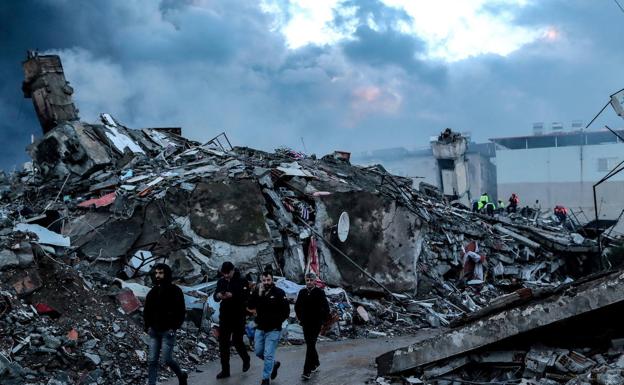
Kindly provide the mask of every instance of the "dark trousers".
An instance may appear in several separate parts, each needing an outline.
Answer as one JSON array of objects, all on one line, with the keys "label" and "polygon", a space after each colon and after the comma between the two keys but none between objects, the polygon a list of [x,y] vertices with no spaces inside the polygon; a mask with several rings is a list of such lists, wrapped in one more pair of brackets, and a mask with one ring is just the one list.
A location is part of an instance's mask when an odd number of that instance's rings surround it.
[{"label": "dark trousers", "polygon": [[156,385],[159,357],[162,350],[163,359],[164,363],[169,366],[179,379],[182,374],[181,370],[177,362],[173,358],[173,350],[175,342],[175,330],[157,331],[150,327],[149,333],[148,358],[148,385]]},{"label": "dark trousers", "polygon": [[304,338],[306,345],[306,353],[304,367],[304,373],[309,373],[318,366],[320,365],[319,358],[316,348],[316,344],[318,336],[320,332],[321,325],[315,326],[303,326],[303,330]]},{"label": "dark trousers", "polygon": [[244,317],[239,320],[220,320],[219,331],[219,345],[221,365],[223,371],[229,373],[230,369],[229,360],[230,362],[230,346],[233,345],[244,363],[250,360],[250,358],[243,341],[243,336],[245,332],[244,323]]}]

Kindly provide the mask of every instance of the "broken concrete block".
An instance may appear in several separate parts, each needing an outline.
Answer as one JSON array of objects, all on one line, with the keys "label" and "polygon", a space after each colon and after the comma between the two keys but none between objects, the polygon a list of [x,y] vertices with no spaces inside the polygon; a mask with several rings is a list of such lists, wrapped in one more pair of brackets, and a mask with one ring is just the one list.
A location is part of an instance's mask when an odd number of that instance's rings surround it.
[{"label": "broken concrete block", "polygon": [[[624,303],[624,273],[616,272],[584,283],[579,285],[574,292],[553,295],[544,299],[495,314],[448,332],[444,335],[387,353],[377,358],[378,370],[380,374],[400,372],[466,353],[512,336],[558,322],[558,321],[586,314],[613,304]],[[537,370],[542,370],[547,358],[542,359],[536,358],[531,365]],[[548,354],[548,363],[555,358]]]},{"label": "broken concrete block", "polygon": [[190,198],[190,213],[191,227],[196,233],[205,238],[218,240],[237,245],[245,245],[256,244],[270,241],[270,235],[267,230],[262,209],[266,203],[256,182],[248,180],[241,180],[228,183],[210,183],[202,182],[197,185]]},{"label": "broken concrete block", "polygon": [[15,254],[21,267],[26,267],[30,265],[34,262],[34,257],[32,247],[30,243],[26,242],[21,242],[18,249],[15,250]]},{"label": "broken concrete block", "polygon": [[0,270],[3,270],[8,268],[17,266],[19,265],[19,261],[16,255],[13,251],[7,249],[3,249],[1,250],[0,251]]},{"label": "broken concrete block", "polygon": [[386,337],[389,335],[386,333],[373,330],[367,330],[367,337],[370,338],[377,338]]},{"label": "broken concrete block", "polygon": [[444,375],[464,366],[470,362],[469,357],[465,356],[450,360],[442,365],[438,365],[429,367],[423,370],[423,378],[433,378]]},{"label": "broken concrete block", "polygon": [[138,209],[130,219],[120,220],[110,220],[98,228],[93,230],[85,235],[86,241],[79,249],[89,260],[94,260],[98,259],[106,261],[116,260],[123,256],[128,255],[130,250],[135,242],[141,234],[144,221],[143,214]]},{"label": "broken concrete block", "polygon": [[99,355],[93,353],[89,353],[85,352],[86,353],[83,353],[85,357],[89,359],[93,364],[97,366],[98,365],[101,363],[101,359]]},{"label": "broken concrete block", "polygon": [[35,164],[45,177],[53,177],[64,178],[69,174],[86,175],[111,163],[113,159],[105,146],[98,140],[93,126],[76,121],[62,123],[31,146],[29,151]]},{"label": "broken concrete block", "polygon": [[49,245],[59,246],[64,247],[70,247],[71,245],[69,237],[62,236],[62,235],[49,230],[39,225],[35,224],[29,224],[21,223],[14,226],[14,231],[17,231],[33,233],[38,237],[38,243]]},{"label": "broken concrete block", "polygon": [[624,378],[620,369],[609,369],[607,371],[595,374],[595,382],[600,385],[620,385],[624,384]]},{"label": "broken concrete block", "polygon": [[[350,219],[349,236],[344,243],[340,243],[340,249],[362,268],[373,274],[375,278],[393,292],[414,291],[417,281],[415,267],[419,261],[424,236],[420,217],[391,199],[365,191],[353,191],[332,194],[319,199],[316,204],[317,212],[317,220],[325,224],[325,239],[337,241],[337,236],[330,230],[337,225],[342,212],[347,212]],[[339,270],[341,282],[331,282],[348,289],[368,285],[369,279],[349,261],[334,252],[325,256],[326,260],[331,258]],[[328,278],[334,278],[330,274]]]},{"label": "broken concrete block", "polygon": [[356,309],[357,312],[361,319],[366,323],[367,323],[370,321],[370,317],[367,311],[362,306],[358,306]]}]

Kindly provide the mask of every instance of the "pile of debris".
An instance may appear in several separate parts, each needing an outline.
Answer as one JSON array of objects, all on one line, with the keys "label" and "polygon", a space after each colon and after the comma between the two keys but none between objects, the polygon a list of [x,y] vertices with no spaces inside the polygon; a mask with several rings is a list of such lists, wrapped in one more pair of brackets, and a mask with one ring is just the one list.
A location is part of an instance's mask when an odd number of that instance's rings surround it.
[{"label": "pile of debris", "polygon": [[[143,333],[137,305],[126,302],[127,294],[107,277],[99,277],[101,281],[92,280],[80,273],[84,266],[69,267],[37,251],[38,269],[19,270],[11,269],[3,273],[3,282],[7,283],[11,290],[0,291],[0,378],[3,384],[40,384],[143,383],[146,376],[146,352],[145,348],[147,335]],[[179,341],[177,355],[182,365],[189,368],[215,358],[216,341],[188,321],[178,335]]]},{"label": "pile of debris", "polygon": [[[34,161],[10,176],[0,174],[0,281],[12,306],[2,314],[5,330],[11,330],[14,341],[4,349],[0,373],[14,373],[20,353],[40,348],[45,332],[56,338],[76,329],[79,338],[55,344],[59,364],[43,358],[38,362],[56,374],[69,369],[71,378],[100,368],[111,381],[117,370],[144,375],[143,368],[132,360],[139,358],[141,300],[149,289],[148,271],[156,262],[167,262],[184,291],[189,315],[182,344],[185,355],[197,363],[215,354],[209,333],[219,306],[211,300],[219,265],[230,260],[245,274],[256,276],[268,265],[272,265],[283,284],[296,289],[308,268],[318,271],[332,303],[334,325],[326,332],[335,338],[413,333],[420,328],[447,326],[500,301],[501,296],[522,289],[535,290],[553,288],[591,272],[599,250],[596,242],[562,228],[548,228],[503,217],[485,217],[413,189],[412,180],[391,175],[381,166],[362,167],[351,165],[342,151],[318,159],[283,147],[274,153],[232,146],[224,133],[203,144],[183,138],[180,128],[129,129],[106,113],[96,125],[71,119],[50,124],[53,115],[40,116],[46,134],[28,149]],[[72,294],[57,279],[58,321],[50,321],[28,307],[37,303],[52,304],[43,288],[57,277],[46,272],[50,265],[67,273],[81,292]],[[27,62],[36,61],[38,70],[28,75],[29,87],[38,85],[37,76],[58,75],[61,62],[52,61],[52,72],[46,72],[48,56],[31,56]],[[78,306],[59,311],[58,305],[94,299],[103,310],[84,321]],[[106,349],[119,339],[134,347],[125,352],[129,359]],[[64,356],[77,353],[86,367]],[[292,318],[290,329],[293,341],[299,331]],[[99,300],[113,296],[119,303]],[[27,327],[22,328],[22,318],[29,319]]]},{"label": "pile of debris", "polygon": [[484,308],[480,314],[475,313],[458,323],[455,328],[432,338],[385,354],[377,358],[379,372],[383,375],[391,375],[401,383],[409,378],[412,384],[422,381],[449,384],[454,382],[550,384],[572,384],[593,383],[614,385],[624,383],[624,333],[621,327],[621,315],[624,308],[624,272],[617,271],[612,273],[603,273],[555,288],[536,291],[527,290],[488,308]]}]

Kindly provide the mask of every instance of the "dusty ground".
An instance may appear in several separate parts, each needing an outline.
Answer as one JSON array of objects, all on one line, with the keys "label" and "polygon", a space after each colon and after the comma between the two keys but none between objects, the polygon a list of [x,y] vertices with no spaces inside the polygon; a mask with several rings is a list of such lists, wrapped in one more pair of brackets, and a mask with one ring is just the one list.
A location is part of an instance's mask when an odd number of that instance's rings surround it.
[{"label": "dusty ground", "polygon": [[[305,384],[314,385],[359,385],[364,384],[376,377],[375,359],[378,355],[398,347],[405,346],[433,335],[437,331],[429,330],[424,330],[416,336],[378,339],[363,339],[321,342],[318,347],[321,363],[321,368],[311,380],[303,382],[300,378],[302,371],[305,354],[305,345],[284,347],[280,346],[277,352],[277,358],[282,363],[278,377],[271,383],[277,385]],[[262,362],[254,356],[251,369],[246,373],[241,372],[241,361],[234,356],[231,363],[232,375],[229,379],[216,380],[215,376],[221,370],[218,360],[197,368],[203,372],[190,373],[189,380],[189,385],[238,385],[257,384],[261,383]],[[174,377],[168,381],[165,385],[177,385],[177,381]]]}]

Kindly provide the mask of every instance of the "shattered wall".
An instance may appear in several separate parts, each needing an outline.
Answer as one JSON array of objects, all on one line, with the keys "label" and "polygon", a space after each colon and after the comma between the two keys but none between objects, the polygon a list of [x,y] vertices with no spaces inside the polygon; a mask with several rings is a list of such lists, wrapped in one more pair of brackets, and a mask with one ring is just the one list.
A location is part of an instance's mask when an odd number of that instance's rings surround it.
[{"label": "shattered wall", "polygon": [[[324,221],[325,237],[329,239],[357,263],[390,289],[400,292],[413,291],[416,287],[417,277],[416,268],[422,245],[421,221],[417,216],[397,204],[394,200],[368,192],[350,192],[346,193],[338,193],[325,197],[316,204],[326,206],[327,216]],[[369,279],[349,262],[336,252],[330,256],[340,272],[341,280],[340,284],[352,289],[370,286]],[[335,231],[338,219],[342,212],[348,212],[350,220],[350,227],[348,239],[343,244],[338,240]],[[337,277],[335,272],[330,276]]]},{"label": "shattered wall", "polygon": [[237,245],[244,245],[265,242],[270,240],[267,230],[263,210],[266,204],[257,183],[251,180],[242,180],[225,183],[221,182],[209,183],[203,182],[198,184],[191,194],[189,206],[191,226],[196,233],[206,238],[211,238]]}]

